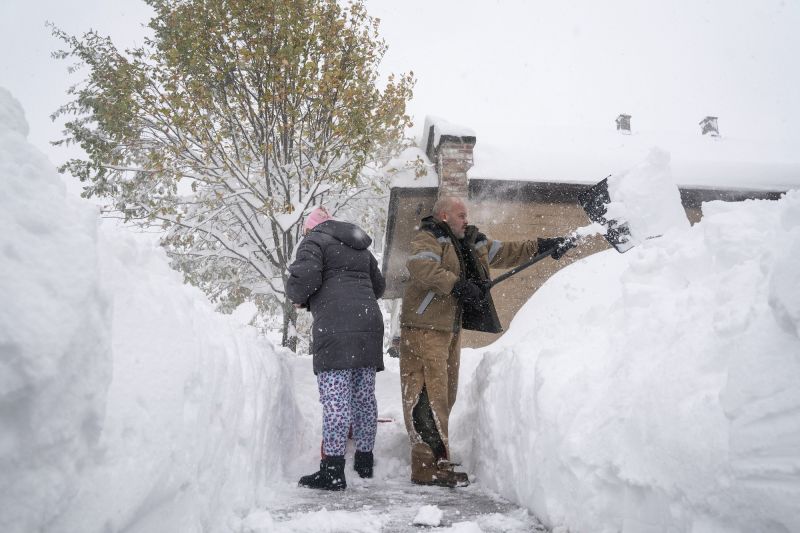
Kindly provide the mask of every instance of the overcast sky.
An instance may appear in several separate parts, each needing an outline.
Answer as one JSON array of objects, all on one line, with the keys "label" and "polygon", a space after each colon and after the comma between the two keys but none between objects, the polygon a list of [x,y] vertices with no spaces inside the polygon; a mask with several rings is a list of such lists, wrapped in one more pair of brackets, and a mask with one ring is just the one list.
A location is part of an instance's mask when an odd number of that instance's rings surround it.
[{"label": "overcast sky", "polygon": [[723,133],[752,131],[756,136],[798,136],[800,81],[800,1],[743,0],[595,1],[480,1],[394,2],[371,0],[371,12],[382,19],[383,34],[391,47],[385,66],[394,70],[413,68],[419,79],[413,110],[418,114],[431,113],[474,128],[479,136],[502,136],[505,129],[524,135],[524,128],[561,123],[611,127],[618,113],[632,114],[634,126],[645,129],[698,131],[697,123],[706,115],[718,115]]},{"label": "overcast sky", "polygon": [[[700,118],[717,114],[723,135],[781,141],[800,146],[800,58],[800,0],[671,0],[667,1],[617,0],[610,1],[460,0],[367,0],[370,12],[382,20],[382,34],[391,48],[383,64],[386,72],[415,71],[418,81],[411,107],[419,131],[427,113],[475,129],[479,141],[499,143],[507,136],[524,136],[526,129],[562,124],[590,128],[611,128],[618,113],[632,114],[634,129],[697,132]],[[0,3],[0,82],[23,103],[31,128],[30,139],[58,163],[66,157],[65,150],[47,147],[47,142],[58,136],[59,130],[47,116],[66,99],[65,90],[71,82],[64,63],[50,59],[49,55],[59,45],[44,26],[46,19],[75,34],[91,28],[110,35],[122,46],[140,42],[150,9],[140,0],[102,0],[44,1],[5,0]]]}]

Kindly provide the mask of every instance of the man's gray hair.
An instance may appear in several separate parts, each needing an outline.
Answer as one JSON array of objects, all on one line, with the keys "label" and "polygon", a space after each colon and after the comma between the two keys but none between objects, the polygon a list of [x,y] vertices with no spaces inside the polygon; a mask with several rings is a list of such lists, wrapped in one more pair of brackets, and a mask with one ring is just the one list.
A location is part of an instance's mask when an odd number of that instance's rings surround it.
[{"label": "man's gray hair", "polygon": [[444,196],[438,198],[434,204],[432,209],[432,213],[435,217],[440,218],[439,215],[450,210],[456,202],[460,202],[466,204],[465,199],[460,197],[454,196]]}]

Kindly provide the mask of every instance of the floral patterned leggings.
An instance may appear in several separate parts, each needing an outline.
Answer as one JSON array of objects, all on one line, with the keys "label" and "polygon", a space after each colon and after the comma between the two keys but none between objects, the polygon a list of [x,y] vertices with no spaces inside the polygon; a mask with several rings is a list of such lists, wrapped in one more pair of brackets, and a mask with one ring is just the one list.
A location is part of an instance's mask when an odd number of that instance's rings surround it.
[{"label": "floral patterned leggings", "polygon": [[327,456],[341,456],[345,454],[346,443],[351,427],[357,450],[363,452],[373,451],[377,427],[377,404],[375,396],[375,383],[376,369],[372,367],[327,371],[319,373],[317,377],[321,403],[323,408],[323,453]]}]

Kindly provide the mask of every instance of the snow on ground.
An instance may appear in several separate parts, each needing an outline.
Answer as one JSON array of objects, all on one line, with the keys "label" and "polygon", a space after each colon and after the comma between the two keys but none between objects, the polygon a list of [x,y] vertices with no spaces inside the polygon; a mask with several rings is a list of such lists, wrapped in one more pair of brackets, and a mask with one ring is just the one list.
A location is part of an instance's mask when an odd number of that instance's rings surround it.
[{"label": "snow on ground", "polygon": [[331,493],[297,487],[297,479],[318,469],[321,438],[321,411],[311,357],[303,356],[291,360],[292,379],[302,415],[296,424],[309,430],[301,445],[293,449],[287,459],[285,479],[273,481],[271,494],[238,523],[234,529],[243,533],[304,532],[409,532],[427,530],[426,526],[414,526],[413,522],[424,508],[434,506],[442,512],[439,531],[525,533],[546,531],[537,519],[526,510],[477,484],[464,488],[450,489],[412,485],[410,481],[410,447],[402,416],[398,359],[385,357],[386,370],[377,374],[376,389],[379,417],[385,421],[379,423],[375,449],[375,473],[372,479],[361,479],[353,470],[354,444],[348,441],[345,475],[348,487],[345,491]]},{"label": "snow on ground", "polygon": [[[612,249],[586,258],[558,272],[521,308],[504,337],[485,349],[463,351],[462,388],[451,421],[453,448],[483,485],[526,507],[549,525],[567,527],[572,532],[800,532],[800,326],[800,192],[792,191],[779,201],[714,202],[703,204],[704,219],[693,227],[677,224],[658,239],[649,240],[621,255]],[[671,195],[661,195],[663,202],[679,202]]]},{"label": "snow on ground", "polygon": [[436,526],[440,525],[443,514],[442,510],[435,505],[426,505],[421,507],[414,519],[413,524],[417,525]]},{"label": "snow on ground", "polygon": [[69,197],[51,163],[26,141],[25,113],[7,91],[0,89],[0,175],[5,193],[0,198],[0,396],[0,530],[5,532],[64,531],[186,532],[227,530],[228,523],[270,493],[272,481],[283,476],[284,458],[304,437],[284,356],[251,329],[215,312],[200,291],[183,285],[181,275],[168,268],[166,256],[147,235],[135,235],[108,221],[99,224],[97,211],[83,201]]}]

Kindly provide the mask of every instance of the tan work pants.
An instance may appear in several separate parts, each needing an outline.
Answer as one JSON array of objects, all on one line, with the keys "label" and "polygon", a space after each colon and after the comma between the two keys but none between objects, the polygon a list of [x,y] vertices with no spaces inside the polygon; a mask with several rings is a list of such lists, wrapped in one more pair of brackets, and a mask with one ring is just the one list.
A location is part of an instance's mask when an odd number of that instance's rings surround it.
[{"label": "tan work pants", "polygon": [[450,457],[448,436],[449,416],[456,399],[458,384],[460,357],[460,331],[456,333],[414,328],[402,328],[400,347],[400,372],[404,419],[413,449],[415,444],[423,442],[415,428],[412,413],[423,389],[425,387],[435,423],[445,448],[446,460]]}]

